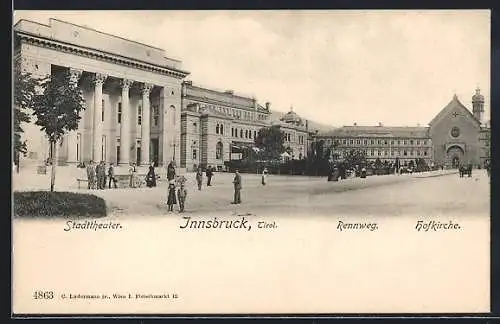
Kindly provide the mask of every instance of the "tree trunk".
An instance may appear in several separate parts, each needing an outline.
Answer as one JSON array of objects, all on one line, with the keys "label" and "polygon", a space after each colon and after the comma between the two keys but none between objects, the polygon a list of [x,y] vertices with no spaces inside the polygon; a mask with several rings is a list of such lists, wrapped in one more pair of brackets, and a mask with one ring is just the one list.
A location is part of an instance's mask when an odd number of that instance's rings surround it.
[{"label": "tree trunk", "polygon": [[14,153],[16,154],[15,160],[16,168],[16,173],[20,174],[19,173],[19,171],[20,157],[20,153],[18,152]]},{"label": "tree trunk", "polygon": [[56,172],[57,154],[57,142],[51,142],[52,148],[52,156],[51,163],[52,161],[51,170],[51,178],[50,191],[52,192],[54,191],[55,181]]}]

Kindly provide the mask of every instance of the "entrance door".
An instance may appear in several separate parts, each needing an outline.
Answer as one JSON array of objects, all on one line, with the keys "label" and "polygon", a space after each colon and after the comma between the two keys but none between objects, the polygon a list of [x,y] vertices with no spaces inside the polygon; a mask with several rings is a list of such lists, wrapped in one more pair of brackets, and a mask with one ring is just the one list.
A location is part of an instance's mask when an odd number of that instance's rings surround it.
[{"label": "entrance door", "polygon": [[459,167],[461,162],[463,162],[464,153],[461,147],[455,146],[453,146],[448,149],[447,154],[447,165],[453,167],[453,168],[457,168]]},{"label": "entrance door", "polygon": [[152,140],[151,138],[150,155],[150,160],[153,161],[155,166],[158,166],[159,158],[159,139],[157,138],[153,138]]}]

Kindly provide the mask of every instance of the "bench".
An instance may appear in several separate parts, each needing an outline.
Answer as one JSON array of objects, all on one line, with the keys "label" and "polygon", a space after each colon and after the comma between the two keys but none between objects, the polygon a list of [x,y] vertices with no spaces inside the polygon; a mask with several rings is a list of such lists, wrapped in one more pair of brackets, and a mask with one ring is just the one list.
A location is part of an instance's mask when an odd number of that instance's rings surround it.
[{"label": "bench", "polygon": [[81,183],[83,182],[88,184],[88,179],[85,179],[77,178],[78,185],[78,189],[82,188],[81,187]]}]

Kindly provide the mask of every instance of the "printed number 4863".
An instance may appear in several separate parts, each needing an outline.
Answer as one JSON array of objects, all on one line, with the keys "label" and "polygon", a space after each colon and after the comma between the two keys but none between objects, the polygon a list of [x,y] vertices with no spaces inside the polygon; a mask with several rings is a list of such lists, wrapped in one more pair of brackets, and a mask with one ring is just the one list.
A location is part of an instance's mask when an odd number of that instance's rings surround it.
[{"label": "printed number 4863", "polygon": [[33,295],[34,299],[52,299],[54,298],[54,294],[53,291],[35,291]]}]

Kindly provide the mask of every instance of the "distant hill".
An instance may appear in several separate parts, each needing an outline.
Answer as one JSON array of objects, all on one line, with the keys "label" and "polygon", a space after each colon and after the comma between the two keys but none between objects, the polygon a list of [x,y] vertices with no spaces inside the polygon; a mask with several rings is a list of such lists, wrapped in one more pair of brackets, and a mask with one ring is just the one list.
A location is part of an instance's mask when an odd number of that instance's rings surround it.
[{"label": "distant hill", "polygon": [[[320,132],[330,131],[336,128],[336,127],[324,124],[319,123],[311,120],[308,120],[308,127],[310,131],[314,131],[317,130]],[[277,121],[287,112],[276,111],[271,111],[271,121]]]}]

